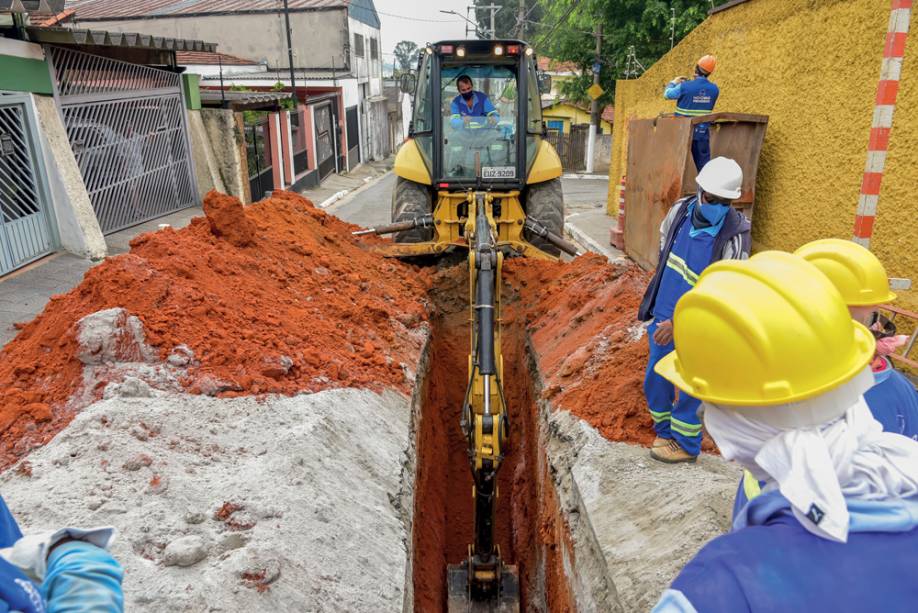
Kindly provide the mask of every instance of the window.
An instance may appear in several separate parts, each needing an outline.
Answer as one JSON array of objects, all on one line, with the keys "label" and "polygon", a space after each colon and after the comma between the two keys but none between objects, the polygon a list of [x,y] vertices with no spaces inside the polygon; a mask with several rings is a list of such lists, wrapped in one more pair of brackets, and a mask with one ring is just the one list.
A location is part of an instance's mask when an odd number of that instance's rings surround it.
[{"label": "window", "polygon": [[354,33],[354,46],[356,58],[357,57],[363,58],[365,54],[364,45],[364,38],[362,35]]},{"label": "window", "polygon": [[376,38],[370,37],[370,55],[371,59],[376,60],[379,58],[378,47],[378,42]]}]

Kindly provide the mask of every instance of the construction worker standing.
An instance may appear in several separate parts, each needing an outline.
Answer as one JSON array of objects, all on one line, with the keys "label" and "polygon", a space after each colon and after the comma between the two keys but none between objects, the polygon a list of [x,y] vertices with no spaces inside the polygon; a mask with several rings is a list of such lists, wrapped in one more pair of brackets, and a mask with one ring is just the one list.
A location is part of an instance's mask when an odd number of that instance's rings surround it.
[{"label": "construction worker standing", "polygon": [[[712,113],[719,94],[719,88],[708,79],[715,69],[717,59],[712,55],[706,55],[699,59],[694,69],[695,75],[694,79],[689,80],[684,77],[677,77],[667,84],[664,91],[664,98],[676,101],[675,116],[692,117],[706,115]],[[710,124],[702,123],[695,126],[693,130],[691,149],[692,157],[699,172],[711,158],[710,145]]]},{"label": "construction worker standing", "polygon": [[726,459],[736,461],[765,483],[764,491],[735,518],[732,531],[711,541],[685,566],[655,607],[654,612],[835,611],[911,611],[918,600],[918,582],[913,581],[918,539],[918,441],[883,431],[862,398],[875,382],[869,366],[874,356],[875,340],[868,329],[851,318],[839,292],[816,267],[794,254],[766,251],[744,262],[720,262],[709,267],[673,313],[676,350],[657,364],[657,372],[704,403],[704,424]]},{"label": "construction worker standing", "polygon": [[725,259],[746,259],[750,251],[750,223],[746,217],[731,207],[731,201],[741,196],[743,171],[734,160],[718,157],[708,163],[697,176],[698,195],[676,201],[661,225],[661,248],[657,270],[643,297],[638,316],[641,321],[651,321],[648,331],[650,351],[644,384],[644,391],[655,426],[656,436],[651,451],[652,458],[666,463],[693,462],[701,451],[701,423],[697,415],[699,401],[681,392],[676,403],[674,386],[654,371],[655,364],[674,349],[672,334],[672,317],[677,301],[695,285],[700,274],[714,261]]},{"label": "construction worker standing", "polygon": [[806,244],[794,252],[813,264],[823,272],[840,292],[855,320],[868,327],[877,339],[877,353],[871,365],[876,383],[864,396],[874,416],[883,426],[884,431],[897,433],[918,440],[918,392],[905,376],[895,370],[887,356],[896,346],[895,328],[889,321],[885,327],[877,309],[882,305],[893,301],[897,296],[890,290],[886,271],[879,259],[868,249],[852,241],[837,239],[822,239]]}]

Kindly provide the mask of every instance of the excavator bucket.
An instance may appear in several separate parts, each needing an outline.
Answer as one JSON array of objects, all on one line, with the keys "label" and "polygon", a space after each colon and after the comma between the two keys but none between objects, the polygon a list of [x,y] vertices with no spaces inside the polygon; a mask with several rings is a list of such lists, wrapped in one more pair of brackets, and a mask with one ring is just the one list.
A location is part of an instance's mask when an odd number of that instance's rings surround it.
[{"label": "excavator bucket", "polygon": [[489,596],[475,595],[471,588],[467,561],[460,564],[447,566],[448,599],[447,613],[519,613],[520,607],[518,571],[516,565],[502,565],[502,569],[498,592]]}]

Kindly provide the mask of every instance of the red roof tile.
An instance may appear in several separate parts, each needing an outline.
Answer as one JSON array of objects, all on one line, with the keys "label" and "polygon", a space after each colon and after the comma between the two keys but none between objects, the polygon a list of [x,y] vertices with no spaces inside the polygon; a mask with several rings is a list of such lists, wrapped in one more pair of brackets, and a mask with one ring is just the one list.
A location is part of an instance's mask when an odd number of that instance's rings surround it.
[{"label": "red roof tile", "polygon": [[543,71],[558,72],[569,72],[580,73],[580,68],[572,62],[560,62],[551,58],[543,57],[538,57],[538,68]]}]

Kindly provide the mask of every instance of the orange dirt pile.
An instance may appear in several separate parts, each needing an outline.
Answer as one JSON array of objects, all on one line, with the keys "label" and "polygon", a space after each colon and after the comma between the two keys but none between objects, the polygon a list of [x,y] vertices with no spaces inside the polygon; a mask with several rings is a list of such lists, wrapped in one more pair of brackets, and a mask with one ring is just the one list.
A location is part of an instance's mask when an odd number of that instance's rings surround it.
[{"label": "orange dirt pile", "polygon": [[[410,334],[426,323],[428,272],[377,255],[369,248],[380,239],[358,240],[350,235],[354,227],[315,208],[308,200],[292,193],[276,192],[272,198],[244,209],[237,199],[211,191],[204,202],[206,217],[196,218],[185,230],[166,229],[136,237],[130,253],[109,259],[89,271],[80,285],[65,294],[52,297],[42,314],[25,326],[0,354],[0,469],[63,429],[80,407],[66,404],[81,389],[83,366],[78,357],[77,323],[84,315],[119,306],[142,321],[147,342],[164,362],[176,346],[186,345],[194,356],[180,382],[190,392],[226,395],[311,392],[336,387],[394,388],[409,392],[413,382],[407,379],[403,366],[415,367],[420,351],[419,334]],[[99,398],[106,381],[100,381],[89,397]]]},{"label": "orange dirt pile", "polygon": [[543,397],[549,399],[555,407],[567,410],[588,422],[608,439],[649,445],[654,437],[652,421],[647,409],[642,387],[648,352],[646,336],[641,335],[636,316],[640,301],[649,279],[648,275],[635,266],[613,266],[602,256],[588,253],[567,264],[541,262],[532,260],[511,260],[508,266],[510,282],[518,287],[525,311],[532,344],[544,382]]}]

